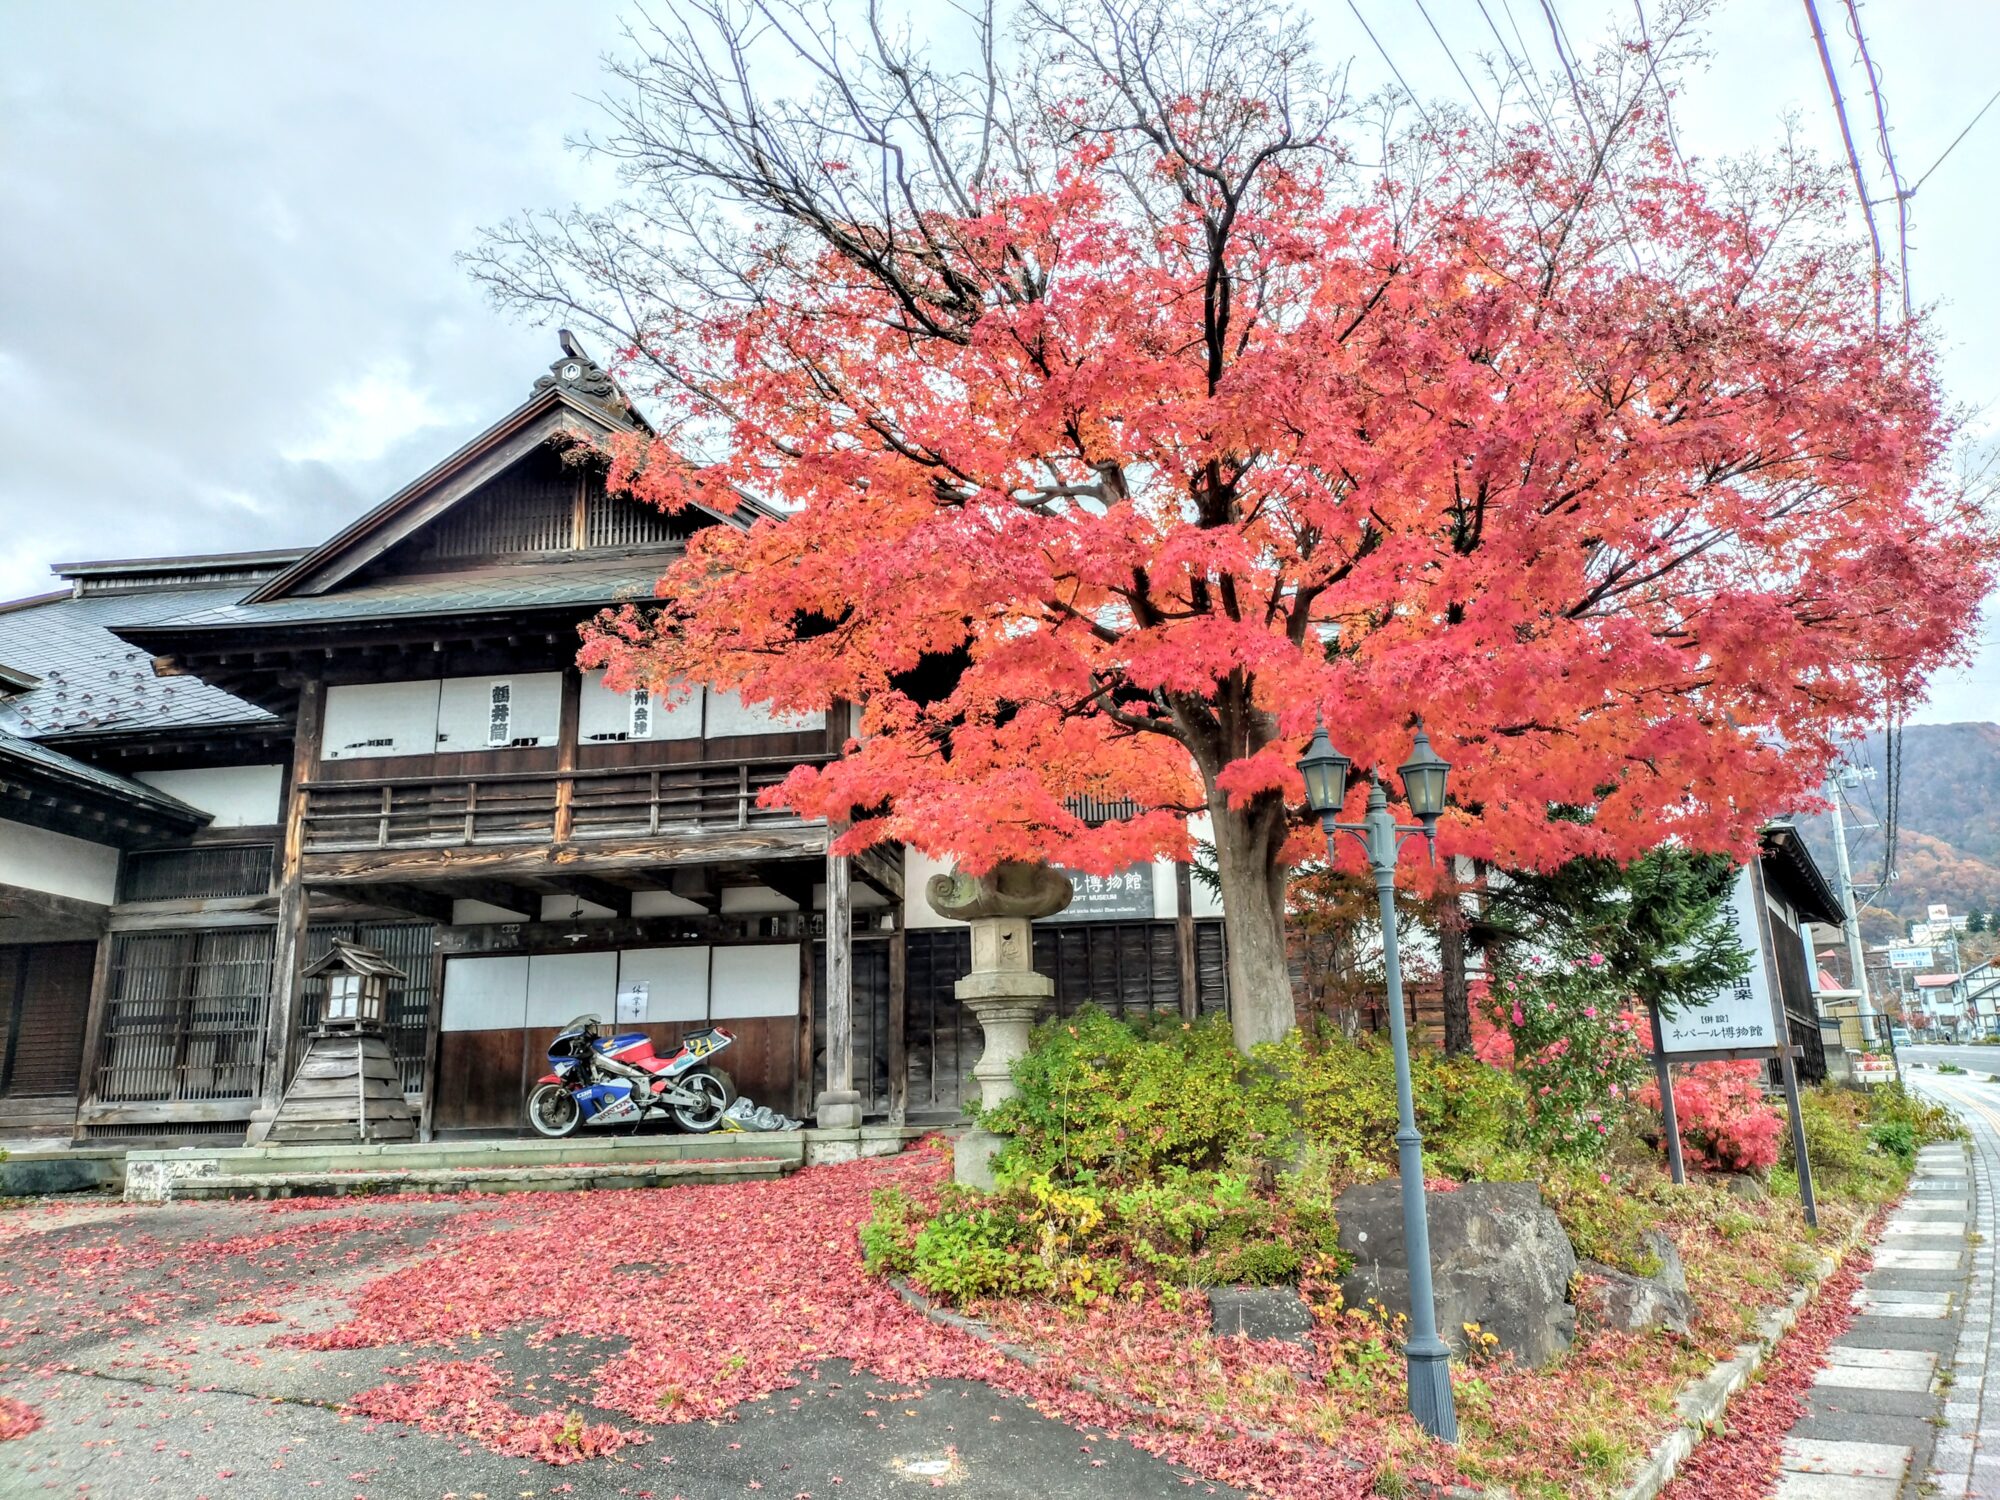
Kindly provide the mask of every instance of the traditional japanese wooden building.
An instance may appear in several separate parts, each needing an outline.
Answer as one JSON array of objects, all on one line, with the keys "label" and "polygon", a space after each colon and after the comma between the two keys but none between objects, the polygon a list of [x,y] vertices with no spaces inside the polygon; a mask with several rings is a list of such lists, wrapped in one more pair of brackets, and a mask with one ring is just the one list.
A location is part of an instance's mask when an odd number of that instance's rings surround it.
[{"label": "traditional japanese wooden building", "polygon": [[[380,950],[405,976],[391,993],[389,1045],[425,1133],[521,1129],[522,1101],[556,1029],[584,1011],[673,1040],[681,1029],[721,1021],[740,1039],[724,1060],[742,1090],[791,1113],[941,1119],[958,1114],[979,1036],[950,991],[970,962],[965,930],[931,915],[920,894],[932,864],[897,850],[831,858],[826,827],[757,803],[794,765],[830,758],[852,730],[852,709],[792,718],[697,685],[668,696],[614,693],[575,665],[578,624],[604,605],[645,596],[694,529],[763,514],[673,516],[606,491],[602,470],[575,441],[641,423],[612,381],[569,341],[524,404],[312,550],[61,565],[62,591],[0,608],[0,1135],[29,1129],[96,1138],[261,1134],[276,1108],[322,1001],[305,971],[339,937]],[[1164,861],[1084,884],[1076,908],[1038,934],[1039,965],[1058,979],[1058,1003],[1197,1013],[1227,1006],[1219,909]]]}]

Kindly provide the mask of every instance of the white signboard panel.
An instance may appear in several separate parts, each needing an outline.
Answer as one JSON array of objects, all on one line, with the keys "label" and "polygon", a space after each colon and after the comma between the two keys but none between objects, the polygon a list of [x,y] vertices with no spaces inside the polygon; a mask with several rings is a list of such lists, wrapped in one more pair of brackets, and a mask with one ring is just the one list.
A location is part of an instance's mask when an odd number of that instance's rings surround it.
[{"label": "white signboard panel", "polygon": [[1894,948],[1889,950],[1889,965],[1895,969],[1914,969],[1931,967],[1935,961],[1933,949],[1927,946]]},{"label": "white signboard panel", "polygon": [[1731,902],[1739,943],[1750,956],[1750,971],[1704,1003],[1682,1006],[1673,1016],[1660,1018],[1663,1050],[1669,1054],[1738,1049],[1772,1049],[1778,1045],[1764,959],[1761,926],[1756,919],[1755,891],[1749,867],[1739,870]]},{"label": "white signboard panel", "polygon": [[1951,918],[1947,904],[1928,904],[1926,914],[1927,920],[1934,928],[1951,926]]},{"label": "white signboard panel", "polygon": [[441,1029],[454,1032],[499,1029],[519,1029],[525,1022],[529,958],[511,955],[488,957],[454,957],[446,960]]},{"label": "white signboard panel", "polygon": [[713,948],[711,960],[710,1017],[715,1020],[796,1015],[799,1009],[800,957],[798,944],[765,944]]},{"label": "white signboard panel", "polygon": [[615,1012],[619,957],[615,951],[585,953],[537,954],[529,958],[525,1025],[529,1027],[558,1027],[583,1014],[592,1014],[608,1022]]},{"label": "white signboard panel", "polygon": [[1909,941],[1912,946],[1922,946],[1931,943],[1933,939],[1933,929],[1928,923],[1913,923],[1910,928]]},{"label": "white signboard panel", "polygon": [[[650,1022],[700,1021],[708,1017],[709,949],[705,946],[628,949],[620,954],[619,984],[622,993],[636,985],[644,987],[647,995],[646,1011],[638,1018]],[[797,985],[794,974],[794,1006]]]}]

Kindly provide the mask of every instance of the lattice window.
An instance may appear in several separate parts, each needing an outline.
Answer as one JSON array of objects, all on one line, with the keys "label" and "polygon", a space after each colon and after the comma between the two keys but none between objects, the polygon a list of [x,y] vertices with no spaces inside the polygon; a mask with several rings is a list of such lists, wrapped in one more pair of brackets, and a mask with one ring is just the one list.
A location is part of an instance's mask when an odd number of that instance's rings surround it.
[{"label": "lattice window", "polygon": [[126,902],[185,899],[205,899],[263,895],[270,889],[274,847],[268,843],[239,845],[200,845],[168,849],[134,851],[125,855],[120,872],[119,900]]},{"label": "lattice window", "polygon": [[[357,942],[383,953],[407,978],[389,982],[385,1017],[387,1037],[405,1095],[420,1096],[428,1047],[436,925],[428,922],[382,922],[350,924],[314,924],[307,929],[305,963],[309,965],[328,952],[335,937]],[[294,1055],[287,1067],[294,1070],[304,1047],[304,1031],[317,1024],[324,1008],[326,986],[324,976],[305,981],[301,1028],[294,1038]]]},{"label": "lattice window", "polygon": [[103,1035],[97,1066],[97,1097],[108,1102],[192,1102],[248,1098],[259,1092],[264,1029],[270,992],[275,929],[259,927],[117,934],[113,941]]}]

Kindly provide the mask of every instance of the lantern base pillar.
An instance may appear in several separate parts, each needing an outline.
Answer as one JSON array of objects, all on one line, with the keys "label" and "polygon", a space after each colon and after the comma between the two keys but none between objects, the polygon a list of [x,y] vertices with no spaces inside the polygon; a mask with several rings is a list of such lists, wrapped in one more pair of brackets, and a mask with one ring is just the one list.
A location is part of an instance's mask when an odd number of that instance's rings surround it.
[{"label": "lantern base pillar", "polygon": [[262,1138],[267,1144],[412,1141],[417,1135],[417,1114],[402,1092],[399,1069],[382,1034],[371,1026],[336,1026],[315,1027],[298,1070]]}]

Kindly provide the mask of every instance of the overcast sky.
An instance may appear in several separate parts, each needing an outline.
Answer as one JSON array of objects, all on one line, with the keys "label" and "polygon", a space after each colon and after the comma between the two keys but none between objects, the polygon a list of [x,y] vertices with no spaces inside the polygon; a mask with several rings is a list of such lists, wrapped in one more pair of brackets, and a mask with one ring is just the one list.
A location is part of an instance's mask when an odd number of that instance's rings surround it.
[{"label": "overcast sky", "polygon": [[[0,487],[0,599],[46,591],[53,562],[310,543],[377,501],[517,403],[556,353],[552,331],[515,324],[489,308],[452,261],[483,225],[514,211],[603,196],[601,172],[564,148],[565,136],[594,123],[603,52],[620,46],[617,4],[348,0],[318,5],[162,0],[116,4],[0,0]],[[1999,291],[1990,265],[2000,214],[1989,181],[2000,134],[1997,106],[1913,200],[1914,287],[1945,328],[1947,383],[1985,431],[2000,430]],[[1924,172],[1999,85],[2000,7],[1989,0],[1877,0],[1863,9],[1906,181]],[[1788,109],[1814,145],[1836,152],[1840,140],[1798,0],[1734,0],[1722,9],[1713,62],[1675,107],[1684,148],[1710,155],[1773,139]],[[1414,0],[1356,0],[1392,60],[1419,93],[1466,93]],[[1927,720],[2000,718],[2000,613],[1990,609],[1978,664],[1935,685]],[[1389,76],[1382,55],[1345,8],[1324,0],[1326,52],[1365,88]],[[1476,54],[1493,46],[1476,0],[1426,0],[1477,86]],[[1582,49],[1630,0],[1557,0],[1570,40]],[[1556,62],[1537,0],[1513,0],[1524,40],[1544,67]],[[1822,5],[1849,91],[1863,87],[1835,3]],[[1862,95],[1850,99],[1858,128],[1870,118]]]}]

